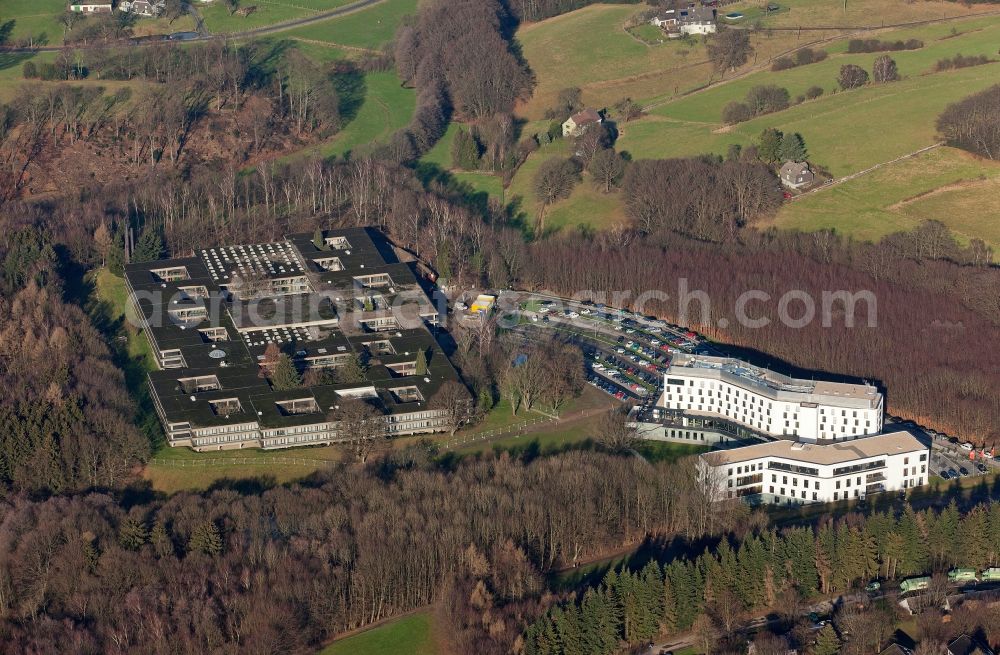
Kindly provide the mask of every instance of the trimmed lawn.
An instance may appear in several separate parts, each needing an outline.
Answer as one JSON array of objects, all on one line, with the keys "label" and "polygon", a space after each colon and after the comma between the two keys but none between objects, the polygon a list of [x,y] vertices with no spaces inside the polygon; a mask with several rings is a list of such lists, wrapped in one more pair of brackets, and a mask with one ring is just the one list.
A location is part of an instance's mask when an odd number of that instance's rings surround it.
[{"label": "trimmed lawn", "polygon": [[432,630],[432,620],[428,612],[420,612],[389,622],[347,638],[336,641],[322,651],[317,655],[437,655],[438,651],[435,645]]},{"label": "trimmed lawn", "polygon": [[171,494],[181,491],[202,491],[224,482],[237,484],[258,485],[265,487],[289,483],[307,476],[323,467],[312,467],[291,464],[285,465],[271,463],[256,465],[216,465],[180,467],[149,464],[143,469],[142,477],[149,482],[155,491]]},{"label": "trimmed lawn", "polygon": [[321,41],[360,48],[377,49],[392,39],[399,24],[404,16],[416,13],[418,0],[384,0],[383,2],[347,15],[289,30],[282,35],[294,38]]},{"label": "trimmed lawn", "polygon": [[995,219],[1000,213],[1000,163],[980,159],[956,149],[939,148],[910,159],[899,162],[785,205],[770,224],[780,228],[807,231],[830,229],[864,240],[876,240],[892,232],[912,229],[925,219],[942,220],[964,243],[977,236],[995,247],[1000,247],[1000,223]]},{"label": "trimmed lawn", "polygon": [[115,321],[128,317],[125,321],[123,327],[127,341],[126,351],[130,359],[134,361],[143,374],[156,369],[156,362],[149,342],[145,334],[133,326],[134,315],[127,303],[127,292],[123,279],[112,274],[107,268],[96,270],[92,275],[98,299],[102,302],[107,303],[108,318]]},{"label": "trimmed lawn", "polygon": [[[333,446],[319,446],[269,451],[258,449],[225,450],[199,453],[185,447],[172,448],[163,444],[153,455],[154,459],[143,468],[142,477],[150,482],[154,490],[169,494],[184,490],[204,490],[221,481],[256,481],[268,484],[281,484],[300,479],[342,460],[344,455],[340,448]],[[212,460],[234,460],[241,460],[217,462]],[[316,460],[306,462],[296,460]]]}]

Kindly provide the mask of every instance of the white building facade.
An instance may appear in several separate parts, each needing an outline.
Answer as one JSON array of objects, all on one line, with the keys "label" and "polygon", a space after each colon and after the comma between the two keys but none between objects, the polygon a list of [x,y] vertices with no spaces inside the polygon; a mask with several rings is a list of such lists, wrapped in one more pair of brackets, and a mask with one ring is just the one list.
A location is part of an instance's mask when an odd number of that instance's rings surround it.
[{"label": "white building facade", "polygon": [[744,427],[766,436],[811,442],[842,441],[879,433],[883,426],[883,396],[874,386],[816,381],[792,378],[759,368],[736,359],[695,355],[674,355],[664,378],[664,390],[660,404],[665,410],[689,417],[719,418]]},{"label": "white building facade", "polygon": [[699,460],[699,474],[712,499],[740,498],[770,504],[803,504],[861,499],[872,493],[910,489],[928,483],[929,447],[910,432],[897,432],[858,439],[850,442],[821,445],[782,440],[702,454]]}]

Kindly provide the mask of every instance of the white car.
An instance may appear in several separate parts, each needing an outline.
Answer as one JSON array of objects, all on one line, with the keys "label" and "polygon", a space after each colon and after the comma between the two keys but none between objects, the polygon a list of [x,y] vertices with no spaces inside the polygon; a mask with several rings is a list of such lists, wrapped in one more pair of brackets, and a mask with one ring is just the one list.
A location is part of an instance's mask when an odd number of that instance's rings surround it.
[{"label": "white car", "polygon": [[961,448],[968,451],[972,451],[974,448],[973,444],[969,442],[966,442],[961,444]]},{"label": "white car", "polygon": [[550,311],[550,307],[542,305],[544,306],[539,307],[537,311],[537,312],[542,314],[546,313]]},{"label": "white car", "polygon": [[591,314],[591,310],[587,308],[583,308],[580,313],[584,315],[588,315]]},{"label": "white car", "polygon": [[576,312],[572,311],[568,314],[569,319],[574,319],[579,318],[580,315]]}]

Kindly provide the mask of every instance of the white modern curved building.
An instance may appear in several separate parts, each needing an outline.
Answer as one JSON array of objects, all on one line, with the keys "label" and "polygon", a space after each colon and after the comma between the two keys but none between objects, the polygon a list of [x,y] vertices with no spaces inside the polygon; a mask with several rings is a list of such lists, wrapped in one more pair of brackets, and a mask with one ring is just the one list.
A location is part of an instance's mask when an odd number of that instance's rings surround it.
[{"label": "white modern curved building", "polygon": [[879,433],[883,426],[884,401],[882,395],[874,386],[799,379],[786,376],[731,358],[679,354],[674,356],[665,375],[661,404],[664,409],[685,417],[722,419],[766,436],[818,443],[848,440]]}]

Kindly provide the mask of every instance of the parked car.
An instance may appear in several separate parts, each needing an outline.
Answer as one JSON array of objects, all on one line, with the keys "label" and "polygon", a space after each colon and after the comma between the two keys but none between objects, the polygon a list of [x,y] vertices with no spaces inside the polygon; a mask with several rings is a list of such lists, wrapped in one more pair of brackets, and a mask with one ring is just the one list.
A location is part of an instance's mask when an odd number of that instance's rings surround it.
[{"label": "parked car", "polygon": [[942,479],[947,480],[951,477],[948,471],[946,470],[942,470],[938,473]]},{"label": "parked car", "polygon": [[973,444],[969,442],[966,442],[961,444],[961,448],[967,451],[972,451],[974,448]]},{"label": "parked car", "polygon": [[962,476],[966,476],[969,475],[969,470],[964,467],[960,467],[959,472]]}]

